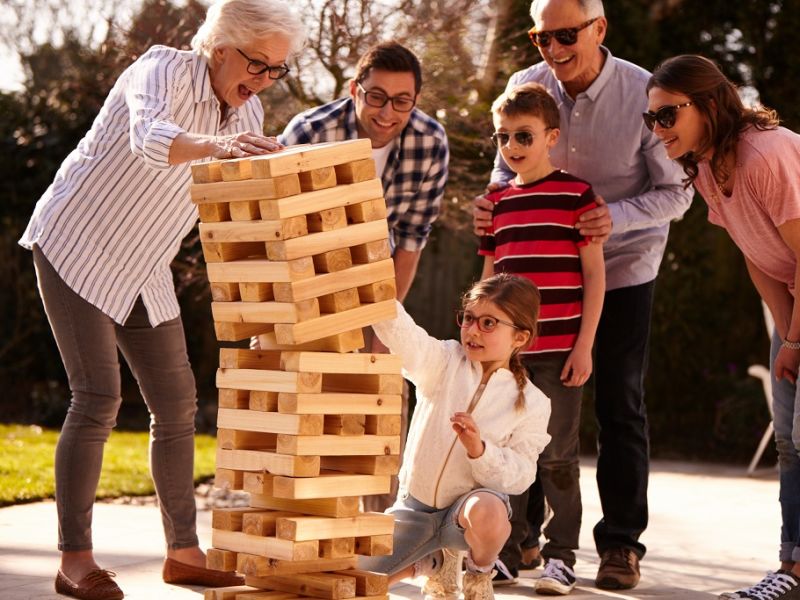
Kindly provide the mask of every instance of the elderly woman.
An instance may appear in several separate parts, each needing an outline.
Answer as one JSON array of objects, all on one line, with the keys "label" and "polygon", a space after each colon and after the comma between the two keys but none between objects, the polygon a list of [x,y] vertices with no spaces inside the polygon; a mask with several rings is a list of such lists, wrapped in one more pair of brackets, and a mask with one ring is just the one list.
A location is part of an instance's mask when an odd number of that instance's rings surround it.
[{"label": "elderly woman", "polygon": [[761,600],[800,599],[800,409],[797,380],[800,363],[800,306],[797,287],[800,277],[800,135],[780,126],[775,112],[762,108],[745,108],[735,87],[710,60],[700,56],[686,55],[668,59],[655,70],[648,84],[648,112],[644,114],[645,123],[664,143],[668,156],[678,162],[708,205],[710,222],[725,228],[744,255],[750,276],[758,292],[771,311],[775,324],[771,353],[775,437],[779,458],[782,523],[779,556],[780,566],[754,585],[719,597]]},{"label": "elderly woman", "polygon": [[78,598],[111,599],[124,597],[110,573],[96,564],[92,550],[92,509],[101,468],[104,444],[115,423],[121,400],[118,348],[136,377],[151,416],[151,469],[161,510],[167,545],[163,576],[166,582],[214,586],[238,583],[239,577],[205,569],[205,557],[198,544],[193,486],[194,417],[196,410],[196,387],[190,367],[170,266],[184,237],[197,221],[197,211],[189,199],[190,161],[261,154],[281,148],[275,139],[262,136],[263,109],[256,95],[287,74],[286,58],[303,44],[305,29],[286,3],[275,0],[220,0],[209,9],[207,18],[192,41],[192,52],[155,45],[122,73],[89,131],[61,166],[52,184],[40,199],[20,243],[32,250],[41,297],[69,379],[72,398],[56,451],[55,472],[61,562],[55,584],[57,592]]}]

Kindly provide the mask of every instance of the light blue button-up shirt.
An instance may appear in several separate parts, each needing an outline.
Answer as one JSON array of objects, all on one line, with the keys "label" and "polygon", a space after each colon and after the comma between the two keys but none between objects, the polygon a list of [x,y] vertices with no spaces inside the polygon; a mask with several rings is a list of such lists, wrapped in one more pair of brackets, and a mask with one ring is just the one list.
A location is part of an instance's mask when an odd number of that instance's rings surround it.
[{"label": "light blue button-up shirt", "polygon": [[[600,47],[606,56],[605,64],[596,80],[573,100],[544,61],[511,75],[507,89],[531,81],[543,84],[555,99],[560,109],[561,135],[550,156],[553,165],[588,181],[608,204],[613,223],[612,234],[604,246],[607,290],[638,285],[651,281],[656,277],[666,244],[670,221],[681,217],[690,206],[693,190],[684,188],[681,182],[683,173],[678,164],[669,159],[659,139],[644,126],[641,113],[647,110],[646,84],[651,73],[631,63],[614,57],[606,48]],[[514,176],[498,153],[491,181],[507,181]]]}]

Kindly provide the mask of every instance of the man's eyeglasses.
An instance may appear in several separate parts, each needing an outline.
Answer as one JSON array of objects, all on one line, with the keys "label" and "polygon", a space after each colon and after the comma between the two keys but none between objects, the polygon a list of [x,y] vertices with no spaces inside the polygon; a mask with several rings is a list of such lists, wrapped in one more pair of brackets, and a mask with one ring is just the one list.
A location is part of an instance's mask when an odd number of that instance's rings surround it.
[{"label": "man's eyeglasses", "polygon": [[393,109],[398,112],[410,112],[414,107],[417,99],[404,96],[391,96],[379,91],[367,91],[360,83],[356,83],[361,92],[367,105],[378,108],[382,108],[390,101]]},{"label": "man's eyeglasses", "polygon": [[501,323],[509,326],[515,329],[519,329],[517,326],[510,322],[499,319],[489,315],[475,315],[469,311],[459,310],[456,314],[456,322],[460,328],[467,329],[475,323],[479,330],[484,333],[490,333]]},{"label": "man's eyeglasses", "polygon": [[262,61],[250,58],[244,52],[239,49],[236,49],[238,53],[242,55],[248,62],[247,68],[247,72],[253,75],[260,75],[267,72],[270,80],[279,80],[286,76],[290,72],[290,68],[286,64],[275,66],[268,65]]},{"label": "man's eyeglasses", "polygon": [[553,37],[562,45],[570,46],[576,43],[580,31],[586,28],[596,21],[600,17],[595,17],[575,27],[558,29],[549,31],[537,31],[535,27],[528,30],[528,35],[533,44],[538,47],[544,48],[549,46]]},{"label": "man's eyeglasses", "polygon": [[690,101],[682,104],[662,106],[654,112],[650,111],[642,113],[643,118],[646,126],[652,132],[657,122],[663,129],[668,129],[674,126],[677,118],[677,111],[681,108],[690,106],[694,103]]}]

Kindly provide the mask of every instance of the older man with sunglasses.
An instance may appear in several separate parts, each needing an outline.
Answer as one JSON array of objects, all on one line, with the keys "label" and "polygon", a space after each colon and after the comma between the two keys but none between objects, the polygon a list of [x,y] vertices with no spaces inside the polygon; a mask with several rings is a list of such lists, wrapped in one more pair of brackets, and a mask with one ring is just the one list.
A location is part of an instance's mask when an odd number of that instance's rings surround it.
[{"label": "older man with sunglasses", "polygon": [[[580,233],[605,242],[607,291],[596,340],[595,404],[599,432],[597,480],[604,515],[593,531],[601,562],[595,585],[607,589],[634,588],[640,580],[639,564],[646,547],[638,540],[648,523],[647,490],[649,471],[649,441],[643,385],[647,364],[654,283],[666,244],[670,220],[680,218],[690,205],[692,193],[681,185],[681,174],[658,145],[658,140],[644,125],[640,116],[646,106],[645,86],[650,73],[615,56],[602,44],[608,27],[601,0],[535,0],[530,7],[535,26],[528,34],[544,60],[511,76],[508,88],[530,81],[542,83],[556,99],[561,111],[561,136],[551,155],[553,164],[590,182],[608,204],[583,214]],[[537,547],[542,518],[530,517],[531,533],[526,537],[526,505],[537,506],[535,486],[531,498],[518,498],[515,513],[521,519],[501,557],[512,570],[520,564],[520,549]],[[578,469],[578,464],[540,466],[540,481],[549,502],[556,503],[567,495],[558,486],[560,470]],[[559,545],[577,545],[577,540],[561,540],[557,522],[550,522],[544,532],[549,541],[541,551],[545,559],[558,558]],[[556,445],[561,432],[570,426],[569,410],[554,406],[549,431]],[[500,185],[513,175],[498,153],[490,187]],[[476,231],[480,233],[489,222],[488,203],[479,198],[474,210]]]}]

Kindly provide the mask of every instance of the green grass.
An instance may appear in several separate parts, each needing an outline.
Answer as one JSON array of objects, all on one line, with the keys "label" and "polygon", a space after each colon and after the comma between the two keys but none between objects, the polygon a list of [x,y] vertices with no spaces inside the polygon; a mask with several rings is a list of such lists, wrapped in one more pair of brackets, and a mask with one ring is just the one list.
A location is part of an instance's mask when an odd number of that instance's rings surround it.
[{"label": "green grass", "polygon": [[[33,501],[54,497],[54,454],[59,432],[34,426],[0,424],[0,506]],[[98,499],[128,495],[146,495],[154,493],[148,465],[148,432],[121,432],[113,431],[105,447],[102,473],[97,492]],[[195,435],[195,450],[194,478],[196,482],[206,479],[214,474],[216,441],[213,437],[206,435]]]}]

